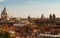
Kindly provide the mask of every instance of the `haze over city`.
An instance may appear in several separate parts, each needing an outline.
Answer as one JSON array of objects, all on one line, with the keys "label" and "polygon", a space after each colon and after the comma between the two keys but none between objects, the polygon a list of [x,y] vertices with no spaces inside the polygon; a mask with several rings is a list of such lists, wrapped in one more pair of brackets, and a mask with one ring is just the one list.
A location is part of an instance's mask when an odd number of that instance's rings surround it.
[{"label": "haze over city", "polygon": [[19,17],[27,17],[29,15],[32,17],[40,17],[42,13],[43,14],[45,14],[43,15],[47,17],[50,13],[51,14],[55,13],[57,17],[60,17],[60,0],[0,0],[0,15],[5,5],[10,16]]}]

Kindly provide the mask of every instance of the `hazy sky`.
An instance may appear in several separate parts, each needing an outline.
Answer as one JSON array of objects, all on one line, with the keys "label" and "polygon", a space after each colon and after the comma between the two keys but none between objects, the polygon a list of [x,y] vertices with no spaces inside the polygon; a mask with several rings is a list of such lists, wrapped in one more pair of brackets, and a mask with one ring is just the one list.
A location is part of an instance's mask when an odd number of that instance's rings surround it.
[{"label": "hazy sky", "polygon": [[32,17],[40,17],[42,13],[43,14],[47,17],[48,17],[51,12],[51,14],[55,13],[56,15],[56,16],[60,17],[60,0],[0,0],[0,15],[2,10],[3,10],[4,6],[6,6],[8,13],[10,16],[23,17],[27,17],[29,15]]}]

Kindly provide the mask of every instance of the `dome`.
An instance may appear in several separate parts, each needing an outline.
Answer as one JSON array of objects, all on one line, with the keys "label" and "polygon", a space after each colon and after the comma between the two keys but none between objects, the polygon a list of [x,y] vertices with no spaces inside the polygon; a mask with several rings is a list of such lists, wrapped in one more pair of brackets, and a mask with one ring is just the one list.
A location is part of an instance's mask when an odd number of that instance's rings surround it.
[{"label": "dome", "polygon": [[7,15],[6,7],[5,6],[1,14],[2,15]]},{"label": "dome", "polygon": [[5,6],[1,14],[1,19],[4,20],[8,20],[9,17],[7,13],[6,7]]}]

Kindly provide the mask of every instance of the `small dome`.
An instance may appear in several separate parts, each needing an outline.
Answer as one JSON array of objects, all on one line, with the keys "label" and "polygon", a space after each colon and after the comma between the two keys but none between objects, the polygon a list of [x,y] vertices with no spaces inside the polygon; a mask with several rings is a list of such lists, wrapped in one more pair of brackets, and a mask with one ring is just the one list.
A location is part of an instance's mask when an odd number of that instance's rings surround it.
[{"label": "small dome", "polygon": [[31,20],[30,14],[28,17],[28,20]]}]

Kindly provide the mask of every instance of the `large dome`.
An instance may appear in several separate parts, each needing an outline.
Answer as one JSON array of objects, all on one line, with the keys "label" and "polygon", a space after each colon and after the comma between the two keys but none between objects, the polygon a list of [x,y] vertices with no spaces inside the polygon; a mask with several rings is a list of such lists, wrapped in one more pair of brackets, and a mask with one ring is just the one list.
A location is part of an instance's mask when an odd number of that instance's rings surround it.
[{"label": "large dome", "polygon": [[9,17],[7,13],[6,7],[5,6],[1,14],[1,19],[4,20],[8,20]]},{"label": "large dome", "polygon": [[6,7],[5,6],[1,14],[2,15],[7,15]]}]

